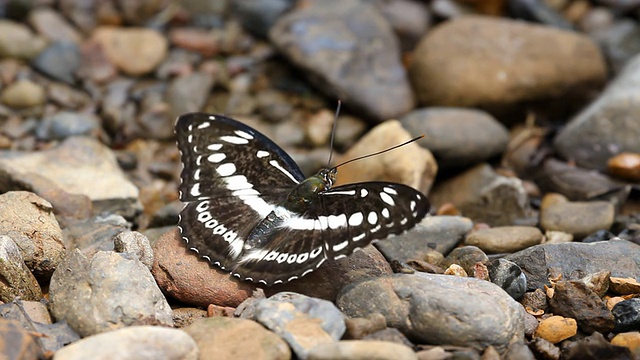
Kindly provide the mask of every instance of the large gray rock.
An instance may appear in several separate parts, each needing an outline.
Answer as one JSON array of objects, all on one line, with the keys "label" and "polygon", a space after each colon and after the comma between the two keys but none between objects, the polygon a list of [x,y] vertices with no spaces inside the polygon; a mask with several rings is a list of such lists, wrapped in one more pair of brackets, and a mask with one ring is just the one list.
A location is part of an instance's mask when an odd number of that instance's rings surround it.
[{"label": "large gray rock", "polygon": [[499,287],[489,282],[473,278],[417,273],[412,275],[398,274],[388,277],[368,280],[354,284],[345,288],[338,297],[337,304],[345,314],[351,317],[365,317],[375,313],[381,313],[385,316],[388,326],[397,328],[411,339],[422,343],[467,346],[481,350],[490,345],[501,351],[505,351],[510,343],[524,340],[524,312],[521,306]]}]

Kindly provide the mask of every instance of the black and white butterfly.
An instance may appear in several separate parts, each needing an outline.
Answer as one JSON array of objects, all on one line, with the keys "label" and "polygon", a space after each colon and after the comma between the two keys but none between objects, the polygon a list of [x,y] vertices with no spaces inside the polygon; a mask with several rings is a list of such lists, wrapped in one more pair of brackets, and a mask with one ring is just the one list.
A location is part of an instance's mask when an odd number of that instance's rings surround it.
[{"label": "black and white butterfly", "polygon": [[386,182],[368,182],[332,187],[337,172],[336,167],[324,169],[307,179],[287,153],[265,136],[254,129],[228,117],[201,113],[191,113],[179,116],[176,126],[177,141],[184,167],[181,174],[180,198],[185,204],[180,214],[179,228],[188,248],[198,253],[201,257],[240,278],[267,285],[282,283],[304,276],[320,266],[328,259],[340,259],[378,239],[401,233],[411,228],[425,216],[429,209],[429,202],[423,194],[405,185]]}]

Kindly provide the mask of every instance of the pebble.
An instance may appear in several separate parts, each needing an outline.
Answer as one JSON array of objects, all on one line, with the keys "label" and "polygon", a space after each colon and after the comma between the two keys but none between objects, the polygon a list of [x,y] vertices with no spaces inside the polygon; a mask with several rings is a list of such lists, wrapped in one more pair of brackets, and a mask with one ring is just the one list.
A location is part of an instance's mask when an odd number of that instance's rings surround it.
[{"label": "pebble", "polygon": [[489,114],[480,110],[449,107],[429,107],[416,109],[399,119],[403,127],[413,134],[425,134],[425,139],[419,143],[432,152],[441,168],[445,169],[467,167],[486,161],[503,153],[506,149],[509,139],[509,134],[507,128]]},{"label": "pebble", "polygon": [[80,52],[78,45],[72,42],[53,42],[37,55],[32,61],[32,66],[53,79],[64,82],[72,85],[76,81],[75,72],[79,69],[81,61]]},{"label": "pebble", "polygon": [[99,27],[93,33],[92,40],[101,45],[104,49],[104,53],[109,61],[125,74],[133,76],[140,76],[148,73],[154,70],[166,56],[168,48],[168,42],[164,36],[152,29],[131,27],[127,28],[105,27]]},{"label": "pebble", "polygon": [[289,10],[295,3],[289,0],[275,0],[269,1],[249,0],[251,1],[230,2],[234,13],[245,29],[261,38],[267,38],[269,30],[282,14]]},{"label": "pebble", "polygon": [[346,330],[343,339],[361,339],[368,335],[384,329],[386,328],[386,319],[381,313],[374,313],[365,318],[346,318],[345,321]]},{"label": "pebble", "polygon": [[518,264],[527,276],[527,290],[531,291],[546,285],[550,286],[549,279],[550,274],[547,269],[553,269],[565,279],[576,280],[587,274],[605,270],[611,271],[611,275],[617,277],[627,277],[640,278],[640,265],[633,261],[634,258],[640,258],[640,245],[624,240],[613,239],[609,241],[586,244],[574,242],[568,243],[538,245],[507,256],[505,258]]},{"label": "pebble", "polygon": [[628,348],[611,344],[601,333],[595,332],[589,336],[568,344],[563,348],[563,358],[573,360],[594,359],[592,360],[600,359],[601,356],[593,354],[606,354],[607,358],[614,359],[632,359],[631,353]]},{"label": "pebble", "polygon": [[489,264],[489,259],[483,251],[477,247],[473,246],[462,246],[452,250],[443,261],[441,265],[442,266],[447,268],[454,264],[461,266],[468,274],[475,277],[476,264]]},{"label": "pebble", "polygon": [[491,282],[499,286],[503,289],[513,298],[517,300],[521,298],[525,294],[527,286],[526,277],[518,265],[506,259],[501,258],[493,261],[488,265],[489,275]]},{"label": "pebble", "polygon": [[182,330],[152,326],[131,326],[87,337],[71,344],[56,352],[53,358],[55,360],[79,360],[86,359],[88,354],[91,354],[91,358],[96,360],[125,359],[153,360],[157,359],[178,360],[199,360],[199,349],[194,339]]},{"label": "pebble", "polygon": [[171,29],[168,35],[172,45],[190,51],[198,53],[205,57],[212,57],[216,55],[220,52],[221,40],[216,34],[209,30],[194,28],[184,28]]},{"label": "pebble", "polygon": [[71,250],[51,277],[49,291],[51,312],[58,322],[64,320],[79,334],[84,337],[132,325],[155,325],[172,326],[173,322],[171,309],[147,267],[135,257],[130,254],[121,254],[110,251],[98,251],[90,261],[78,250]]},{"label": "pebble", "polygon": [[537,337],[532,340],[528,345],[534,355],[538,355],[534,357],[537,359],[539,358],[551,360],[560,360],[561,350],[556,346],[542,337]]},{"label": "pebble", "polygon": [[362,340],[346,340],[328,344],[324,344],[312,349],[308,355],[307,360],[385,360],[389,359],[404,360],[418,360],[416,353],[408,346],[391,342],[384,341]]},{"label": "pebble", "polygon": [[31,30],[26,25],[14,22],[10,20],[2,19],[0,22],[0,58],[14,58],[26,60],[31,59],[40,53],[46,46],[46,40],[37,35],[33,34]]},{"label": "pebble", "polygon": [[152,272],[160,288],[171,297],[188,304],[199,306],[206,306],[210,304],[235,307],[245,300],[250,297],[255,288],[252,283],[242,281],[200,259],[194,254],[187,253],[184,243],[180,236],[178,229],[174,228],[169,232],[165,233],[153,245],[154,262]]},{"label": "pebble", "polygon": [[179,328],[183,328],[190,325],[199,320],[204,319],[210,317],[217,317],[215,316],[208,316],[207,311],[199,308],[185,307],[178,307],[173,309],[173,315],[174,327]]},{"label": "pebble", "polygon": [[314,347],[324,347],[340,339],[346,330],[346,326],[342,314],[332,302],[295,293],[287,292],[282,292],[265,299],[250,299],[240,314],[241,317],[255,320],[274,332],[284,339],[298,357],[303,359],[307,358]]},{"label": "pebble", "polygon": [[617,294],[623,295],[638,294],[640,293],[640,282],[633,278],[622,278],[612,277],[607,280],[609,280],[608,289]]},{"label": "pebble", "polygon": [[446,203],[451,203],[460,211],[461,215],[470,218],[476,223],[484,223],[494,226],[504,226],[511,225],[519,219],[526,217],[528,209],[528,197],[525,189],[520,179],[498,175],[489,164],[482,163],[458,175],[441,182],[432,189],[429,197],[436,209]]},{"label": "pebble", "polygon": [[[269,32],[269,38],[279,51],[294,64],[309,74],[308,78],[323,92],[331,96],[337,95],[343,100],[345,105],[376,121],[381,121],[393,118],[410,110],[414,105],[414,98],[406,72],[400,60],[398,43],[390,25],[373,5],[363,2],[351,2],[347,4],[338,0],[311,2],[308,6],[296,8],[280,17]],[[306,31],[295,31],[303,27]]]},{"label": "pebble", "polygon": [[640,153],[621,153],[608,160],[607,164],[608,172],[614,176],[615,176],[632,181],[639,182],[640,180]]},{"label": "pebble", "polygon": [[[39,6],[30,11],[28,20],[32,27],[36,30],[38,34],[52,42],[71,42],[77,44],[79,44],[83,41],[82,34],[67,21],[60,13],[49,7]],[[55,31],[50,30],[55,29]]]},{"label": "pebble", "polygon": [[577,331],[577,323],[575,319],[562,317],[563,316],[552,316],[542,320],[536,330],[534,336],[543,338],[548,341],[555,344],[576,335]]},{"label": "pebble", "polygon": [[129,230],[130,224],[121,216],[113,214],[105,216],[95,216],[79,221],[70,221],[65,228],[63,232],[65,245],[66,249],[79,249],[87,258],[91,258],[99,251],[110,251],[114,250],[114,237],[120,233]]},{"label": "pebble", "polygon": [[41,299],[43,295],[39,285],[35,278],[24,263],[20,250],[11,237],[4,235],[0,235],[0,274],[4,280],[0,284],[0,301],[7,303],[13,301],[17,298],[29,301],[36,301]]},{"label": "pebble", "polygon": [[614,317],[612,313],[606,306],[605,302],[583,282],[578,280],[562,280],[555,283],[553,287],[553,294],[548,301],[549,309],[553,314],[576,319],[579,328],[586,333],[592,333],[596,331],[603,333],[611,332],[614,328]]},{"label": "pebble", "polygon": [[640,352],[640,331],[635,331],[633,332],[629,332],[617,334],[612,340],[611,338],[611,344],[617,346],[622,346],[627,348],[633,353],[637,356]]},{"label": "pebble", "polygon": [[44,118],[41,122],[36,130],[36,135],[39,139],[46,140],[58,140],[67,138],[72,136],[93,135],[97,135],[101,130],[100,120],[96,115],[64,111]]},{"label": "pebble", "polygon": [[[342,184],[375,180],[396,182],[411,186],[424,193],[428,193],[435,179],[438,167],[431,153],[414,142],[389,152],[341,166],[337,175],[336,184]],[[360,140],[338,159],[335,162],[336,164],[397,145],[412,138],[411,134],[401,126],[397,120],[391,120],[378,125],[363,136]]]},{"label": "pebble", "polygon": [[291,351],[284,340],[277,335],[252,320],[223,317],[215,317],[199,320],[183,329],[196,341],[200,354],[200,359],[228,359],[285,360],[291,358]]},{"label": "pebble", "polygon": [[611,311],[615,319],[615,332],[640,331],[640,298],[633,298],[616,303]]},{"label": "pebble", "polygon": [[[22,191],[12,191],[0,195],[0,233],[8,235],[20,250],[21,258],[32,273],[39,279],[43,281],[49,278],[62,260],[65,254],[65,246],[63,242],[63,235],[50,203],[33,193]],[[28,300],[40,300],[38,299],[24,299]]]},{"label": "pebble", "polygon": [[615,208],[612,203],[605,201],[572,202],[558,194],[548,194],[543,198],[540,213],[540,225],[546,230],[554,230],[561,231],[572,234],[576,238],[582,238],[598,230],[606,230],[610,229],[613,223],[615,215]]},{"label": "pebble", "polygon": [[152,269],[153,261],[153,252],[148,238],[142,234],[136,231],[124,231],[115,236],[114,240],[114,250],[119,253],[132,253],[150,270]]},{"label": "pebble", "polygon": [[35,360],[40,360],[43,356],[42,352],[36,338],[26,330],[23,329],[20,324],[13,320],[11,320],[0,318],[0,354],[3,354],[6,359]]},{"label": "pebble", "polygon": [[638,91],[638,79],[640,79],[640,56],[634,56],[627,64],[624,69],[590,105],[573,117],[554,139],[554,147],[563,157],[572,159],[579,166],[585,168],[606,171],[609,159],[617,154],[625,152],[640,153],[640,144],[636,141],[640,136],[640,119],[626,115],[635,112],[640,105],[640,101],[631,95]]},{"label": "pebble", "polygon": [[29,108],[37,106],[43,105],[46,100],[46,96],[45,89],[40,85],[28,79],[23,79],[12,83],[5,87],[0,93],[0,101],[4,104],[12,108],[19,109]]},{"label": "pebble", "polygon": [[476,246],[487,253],[512,253],[541,243],[543,236],[539,229],[534,227],[520,226],[503,226],[473,231],[466,236],[465,241],[466,245]]},{"label": "pebble", "polygon": [[[167,89],[167,101],[171,108],[168,122],[163,127],[164,131],[162,134],[166,137],[173,135],[173,124],[176,117],[182,114],[203,108],[204,105],[209,95],[211,88],[214,84],[214,79],[212,75],[204,72],[194,72],[194,73],[178,77],[171,81]],[[150,128],[149,131],[158,131]],[[158,124],[153,125],[158,127]]]},{"label": "pebble", "polygon": [[[425,341],[431,344],[443,344],[472,347],[481,350],[490,344],[500,351],[504,351],[512,341],[522,340],[524,336],[523,308],[497,286],[489,282],[472,278],[417,273],[413,275],[401,274],[359,282],[343,289],[337,300],[338,307],[349,317],[365,317],[373,313],[381,313],[385,316],[388,326],[396,328],[409,338],[417,342]],[[487,312],[488,307],[496,310]],[[407,317],[413,320],[407,322]],[[470,297],[475,301],[469,302]]]},{"label": "pebble", "polygon": [[573,235],[562,231],[550,230],[546,230],[544,236],[543,243],[548,244],[554,244],[572,242],[573,240]]}]

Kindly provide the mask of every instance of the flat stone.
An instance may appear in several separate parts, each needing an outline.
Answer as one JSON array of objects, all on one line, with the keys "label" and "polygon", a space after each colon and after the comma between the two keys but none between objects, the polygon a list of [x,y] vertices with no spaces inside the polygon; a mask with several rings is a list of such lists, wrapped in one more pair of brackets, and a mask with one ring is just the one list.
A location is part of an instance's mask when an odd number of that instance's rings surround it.
[{"label": "flat stone", "polygon": [[468,234],[465,240],[465,244],[478,247],[487,253],[512,253],[542,243],[543,235],[539,229],[534,227],[520,226],[503,226],[493,228],[476,230]]},{"label": "flat stone", "polygon": [[[560,197],[556,194],[548,194],[543,199],[540,211],[540,224],[546,230],[554,230],[561,231],[572,234],[576,238],[582,238],[599,230],[606,230],[610,229],[613,223],[615,215],[615,205],[606,201],[571,202],[564,198]],[[554,196],[554,201],[546,201],[550,196]]]},{"label": "flat stone", "polygon": [[416,353],[408,346],[391,342],[367,340],[346,340],[328,344],[324,344],[311,350],[306,360],[338,360],[342,359],[347,360],[384,360],[388,359],[405,360],[418,360]]}]

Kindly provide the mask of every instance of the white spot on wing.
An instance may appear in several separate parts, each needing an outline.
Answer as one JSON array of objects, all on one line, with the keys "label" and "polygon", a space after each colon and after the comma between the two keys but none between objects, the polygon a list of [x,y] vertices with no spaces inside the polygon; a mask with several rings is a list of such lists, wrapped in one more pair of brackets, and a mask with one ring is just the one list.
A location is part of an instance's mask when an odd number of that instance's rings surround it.
[{"label": "white spot on wing", "polygon": [[397,191],[396,190],[388,186],[383,188],[383,191],[389,194],[396,195],[397,195]]},{"label": "white spot on wing", "polygon": [[200,183],[197,183],[193,185],[190,190],[190,194],[193,196],[198,196],[201,194],[200,189]]},{"label": "white spot on wing", "polygon": [[385,192],[381,192],[380,194],[380,198],[386,203],[389,205],[394,206],[395,204],[394,200],[393,199],[390,195]]},{"label": "white spot on wing", "polygon": [[340,251],[347,247],[348,243],[348,240],[346,240],[342,242],[333,246],[333,251]]},{"label": "white spot on wing", "polygon": [[245,139],[253,139],[253,136],[250,134],[244,131],[240,130],[236,130],[235,133],[237,135]]},{"label": "white spot on wing", "polygon": [[237,145],[247,144],[249,141],[246,139],[241,137],[235,136],[224,136],[220,137],[220,139],[226,142],[233,144],[239,144]]},{"label": "white spot on wing", "polygon": [[357,226],[361,225],[364,217],[362,212],[357,212],[355,213],[354,213],[349,217],[348,224],[351,226]]},{"label": "white spot on wing", "polygon": [[207,146],[207,148],[208,150],[217,151],[221,149],[222,148],[222,144],[216,143],[218,144],[211,144]]},{"label": "white spot on wing", "polygon": [[388,219],[390,217],[390,213],[388,209],[387,208],[383,208],[382,212],[381,210],[381,214],[382,214],[384,218]]},{"label": "white spot on wing", "polygon": [[414,211],[416,207],[417,202],[416,204],[416,202],[412,200],[410,203],[410,207],[411,211]]},{"label": "white spot on wing", "polygon": [[199,168],[194,171],[193,178],[196,180],[200,180],[200,176],[201,168],[200,170]]},{"label": "white spot on wing", "polygon": [[355,236],[351,239],[354,241],[358,241],[363,239],[366,235],[367,234],[363,233],[362,234]]},{"label": "white spot on wing", "polygon": [[345,214],[340,214],[342,215],[329,215],[327,219],[328,224],[329,228],[333,229],[337,229],[337,228],[346,226],[347,224],[347,218]]},{"label": "white spot on wing", "polygon": [[367,196],[368,195],[368,191],[365,189],[361,189],[360,194],[361,197],[363,198]]},{"label": "white spot on wing", "polygon": [[224,180],[226,184],[227,189],[231,190],[235,190],[248,189],[253,188],[253,185],[249,183],[247,178],[243,175],[235,175],[225,178]]},{"label": "white spot on wing", "polygon": [[377,213],[373,211],[372,211],[368,214],[367,218],[367,222],[368,220],[369,224],[373,225],[377,223],[378,219]]},{"label": "white spot on wing", "polygon": [[232,163],[224,163],[216,168],[216,170],[220,176],[226,177],[231,175],[235,173],[236,169],[235,165]]},{"label": "white spot on wing", "polygon": [[295,230],[314,230],[315,226],[315,223],[317,220],[298,217],[291,217],[286,221],[285,226]]},{"label": "white spot on wing", "polygon": [[263,158],[269,156],[269,152],[262,150],[258,150],[256,154],[257,157],[259,158]]},{"label": "white spot on wing", "polygon": [[324,195],[355,195],[357,191],[353,190],[348,190],[346,191],[328,191],[323,194]]},{"label": "white spot on wing", "polygon": [[275,160],[270,160],[269,163],[288,177],[293,181],[296,183],[299,183],[299,181],[289,172],[285,169]]},{"label": "white spot on wing", "polygon": [[208,122],[204,122],[197,126],[199,127],[196,128],[200,129],[204,129],[207,128],[211,125],[210,122],[206,121]]},{"label": "white spot on wing", "polygon": [[216,153],[209,155],[207,159],[210,162],[214,163],[218,163],[225,159],[226,157],[227,156],[223,153]]}]

